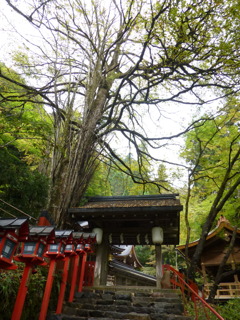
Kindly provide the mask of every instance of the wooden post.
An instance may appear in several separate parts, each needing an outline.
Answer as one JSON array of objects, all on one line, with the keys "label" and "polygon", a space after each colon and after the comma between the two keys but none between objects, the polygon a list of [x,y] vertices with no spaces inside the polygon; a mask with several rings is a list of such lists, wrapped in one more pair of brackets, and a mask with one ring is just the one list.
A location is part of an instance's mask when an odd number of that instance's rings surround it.
[{"label": "wooden post", "polygon": [[45,289],[42,302],[40,314],[39,316],[39,320],[45,320],[46,318],[49,302],[52,289],[52,287],[54,279],[54,274],[56,266],[56,261],[55,259],[51,259],[49,265],[49,269],[45,287]]},{"label": "wooden post", "polygon": [[73,268],[71,284],[69,297],[68,302],[72,302],[74,297],[75,290],[77,278],[77,274],[79,263],[79,257],[80,259],[79,255],[75,255],[77,256],[74,256],[73,261],[74,259],[73,264]]},{"label": "wooden post", "polygon": [[162,272],[162,253],[161,246],[160,244],[156,244],[155,246],[156,258],[156,278],[157,282],[156,284],[157,288],[161,288]]},{"label": "wooden post", "polygon": [[94,286],[105,285],[106,285],[107,281],[108,267],[109,245],[105,238],[102,243],[98,245],[96,257],[96,262],[94,274]]},{"label": "wooden post", "polygon": [[69,256],[66,256],[64,260],[64,265],[63,270],[62,279],[60,287],[60,291],[58,299],[57,309],[56,310],[56,314],[61,314],[62,310],[62,308],[64,300],[65,293],[67,282],[69,268],[70,258]]},{"label": "wooden post", "polygon": [[28,284],[32,271],[32,265],[30,264],[26,264],[24,270],[21,282],[19,288],[13,311],[11,320],[20,320],[21,318],[23,308],[25,301],[26,296],[28,288]]},{"label": "wooden post", "polygon": [[82,255],[80,264],[80,268],[79,273],[80,271],[79,280],[78,287],[77,291],[80,292],[82,292],[83,285],[84,279],[85,269],[87,257],[87,253],[85,252],[83,252]]}]

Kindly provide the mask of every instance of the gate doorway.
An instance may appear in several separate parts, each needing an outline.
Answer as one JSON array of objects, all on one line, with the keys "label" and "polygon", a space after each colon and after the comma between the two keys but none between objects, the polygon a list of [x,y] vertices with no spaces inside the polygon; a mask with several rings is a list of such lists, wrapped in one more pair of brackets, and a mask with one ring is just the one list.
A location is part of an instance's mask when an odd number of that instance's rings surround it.
[{"label": "gate doorway", "polygon": [[[93,231],[100,234],[97,249],[94,281],[94,285],[105,285],[107,280],[109,251],[110,245],[155,245],[156,251],[156,269],[157,285],[159,288],[161,282],[162,272],[161,244],[168,245],[175,245],[179,244],[179,234],[180,212],[183,208],[178,198],[178,194],[162,194],[158,195],[131,196],[107,197],[96,197],[90,198],[86,204],[77,208],[70,208],[69,213],[71,217],[79,226],[85,226],[84,231]],[[154,239],[160,237],[164,236],[159,240]],[[154,234],[155,230],[158,235]],[[162,235],[157,233],[162,232]]]}]

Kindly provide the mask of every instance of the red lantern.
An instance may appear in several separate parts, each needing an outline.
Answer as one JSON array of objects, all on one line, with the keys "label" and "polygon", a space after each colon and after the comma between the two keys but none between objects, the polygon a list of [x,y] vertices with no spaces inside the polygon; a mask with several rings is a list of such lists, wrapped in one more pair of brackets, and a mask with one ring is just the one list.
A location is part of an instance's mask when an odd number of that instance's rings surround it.
[{"label": "red lantern", "polygon": [[64,252],[66,244],[66,238],[61,238],[58,236],[57,235],[55,242],[56,243],[49,244],[45,253],[45,256],[51,259],[55,259],[55,260],[59,259],[63,259],[65,257]]},{"label": "red lantern", "polygon": [[83,233],[83,241],[82,241],[85,245],[85,246],[84,250],[89,253],[93,253],[92,247],[91,245],[96,242],[96,234],[94,233]]},{"label": "red lantern", "polygon": [[[45,320],[46,318],[48,308],[54,279],[54,275],[57,261],[61,260],[65,260],[65,248],[67,244],[68,240],[68,238],[72,239],[72,231],[64,230],[66,231],[55,231],[55,238],[54,242],[48,245],[45,254],[45,256],[49,258],[50,260],[47,280],[43,297],[40,314],[39,316],[39,320]],[[61,289],[62,291],[63,293],[63,289]],[[63,276],[65,276],[64,273]],[[62,292],[61,295],[62,297]]]},{"label": "red lantern", "polygon": [[46,247],[48,241],[52,243],[54,236],[54,227],[50,226],[43,226],[45,227],[39,226],[35,226],[30,228],[28,240],[22,243],[22,244],[20,253],[15,256],[14,258],[15,260],[33,265],[43,265],[45,264],[44,259],[44,254]]},{"label": "red lantern", "polygon": [[76,251],[79,255],[80,254],[84,251],[85,248],[84,244],[77,244]]},{"label": "red lantern", "polygon": [[3,269],[10,270],[17,269],[17,266],[13,262],[13,256],[16,250],[19,241],[26,240],[29,230],[28,223],[27,219],[22,219],[15,218],[17,219],[0,219],[0,268]]},{"label": "red lantern", "polygon": [[21,251],[18,255],[13,258],[16,260],[25,263],[25,266],[20,285],[14,307],[11,320],[20,320],[26,296],[28,289],[28,284],[33,268],[37,265],[42,265],[46,264],[43,257],[46,245],[48,241],[52,242],[54,237],[54,227],[48,227],[50,226],[44,227],[39,226],[35,227],[31,227],[29,232],[29,236],[26,241],[22,243]]},{"label": "red lantern", "polygon": [[[91,245],[92,243],[93,245],[96,241],[96,234],[94,233],[82,233],[80,244],[77,245],[77,247],[76,252],[80,254],[81,255],[81,259],[79,262],[79,278],[77,290],[79,292],[83,291],[82,290],[84,281],[85,273],[87,258],[87,254],[93,252]],[[70,302],[73,300],[69,300]]]}]

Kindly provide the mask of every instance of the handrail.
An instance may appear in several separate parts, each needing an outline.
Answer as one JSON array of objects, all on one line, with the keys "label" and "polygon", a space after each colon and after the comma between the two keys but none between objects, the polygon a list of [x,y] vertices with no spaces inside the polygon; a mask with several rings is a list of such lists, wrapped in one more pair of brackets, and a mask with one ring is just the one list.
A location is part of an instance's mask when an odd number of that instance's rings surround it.
[{"label": "handrail", "polygon": [[[176,281],[175,284],[177,285],[181,288],[183,288],[184,287],[180,285],[182,284],[186,287],[187,287],[190,292],[194,295],[194,301],[195,303],[196,299],[200,300],[202,304],[206,307],[220,320],[225,320],[219,313],[206,302],[203,298],[199,296],[197,292],[193,289],[191,287],[183,278],[181,275],[181,273],[174,269],[172,266],[168,265],[163,265],[163,269],[165,269],[173,272],[177,276],[180,283],[179,285]],[[196,319],[198,319],[197,317]]]}]

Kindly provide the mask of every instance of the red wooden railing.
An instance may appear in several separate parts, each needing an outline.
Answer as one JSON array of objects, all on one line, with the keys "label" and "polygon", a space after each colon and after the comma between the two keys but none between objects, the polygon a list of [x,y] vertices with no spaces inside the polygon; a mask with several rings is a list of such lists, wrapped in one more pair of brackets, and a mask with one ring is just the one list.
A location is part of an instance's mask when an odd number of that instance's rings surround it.
[{"label": "red wooden railing", "polygon": [[[194,282],[188,279],[184,280],[184,275],[169,265],[163,265],[163,271],[170,271],[170,280],[172,288],[180,288],[182,294],[183,300],[185,304],[189,301],[189,297],[193,302],[194,304],[195,316],[195,320],[200,320],[199,315],[199,310],[203,310],[205,315],[205,319],[209,320],[211,314],[215,315],[216,319],[223,320],[225,319],[209,304],[205,301],[204,297],[200,296],[202,292],[199,292],[198,287]],[[201,314],[201,319],[203,319],[202,316]]]}]

